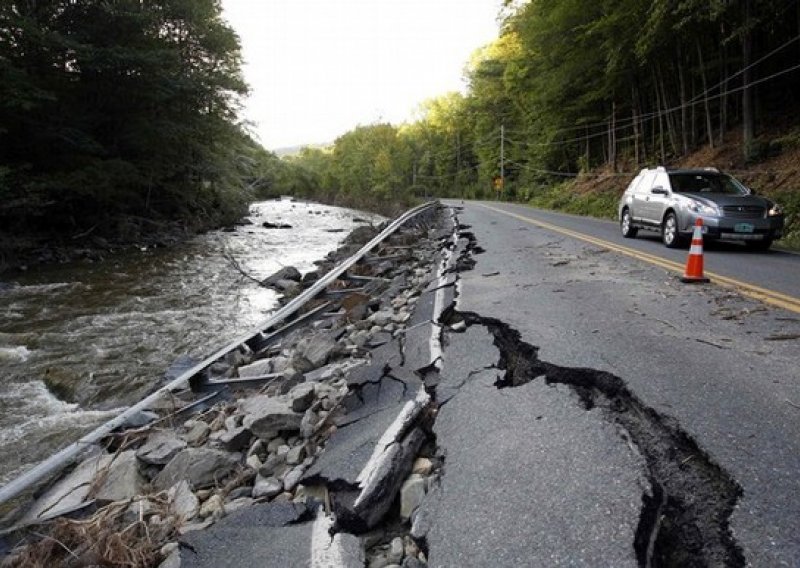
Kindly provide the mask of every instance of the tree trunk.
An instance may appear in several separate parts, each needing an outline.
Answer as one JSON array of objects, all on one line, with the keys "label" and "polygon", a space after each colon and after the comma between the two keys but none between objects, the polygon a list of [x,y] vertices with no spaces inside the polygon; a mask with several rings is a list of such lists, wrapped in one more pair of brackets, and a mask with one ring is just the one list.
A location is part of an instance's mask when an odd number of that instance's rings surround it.
[{"label": "tree trunk", "polygon": [[749,86],[752,79],[752,74],[749,68],[752,58],[752,33],[749,28],[750,22],[750,0],[744,0],[743,4],[744,14],[743,22],[744,28],[744,32],[742,37],[743,59],[742,63],[743,69],[742,80],[743,84],[742,99],[743,148],[745,160],[749,159],[753,156],[754,150],[754,136],[755,128],[754,105],[753,89]]},{"label": "tree trunk", "polygon": [[704,100],[704,105],[706,118],[707,138],[709,144],[712,149],[714,148],[713,130],[711,120],[711,114],[709,106],[709,102],[707,82],[705,67],[702,53],[702,49],[699,40],[696,43],[698,58],[701,72],[701,76]]},{"label": "tree trunk", "polygon": [[639,136],[640,137],[638,117],[638,99],[635,86],[631,85],[631,90],[632,123],[634,136],[634,155],[635,165],[637,169],[640,163]]},{"label": "tree trunk", "polygon": [[[693,102],[691,106],[690,125],[690,144],[693,149],[696,145],[696,104]],[[691,75],[691,87],[692,101],[696,100],[695,99],[695,79],[694,75]]]},{"label": "tree trunk", "polygon": [[678,151],[675,130],[674,119],[670,110],[669,103],[661,70],[659,66],[658,71],[658,78],[661,90],[661,98],[664,109],[666,127],[670,144],[673,154],[677,155]]},{"label": "tree trunk", "polygon": [[684,69],[682,61],[682,54],[679,43],[677,50],[677,63],[680,93],[681,117],[681,138],[683,155],[686,156],[689,152],[688,125],[688,110],[686,92],[686,82],[684,74]]},{"label": "tree trunk", "polygon": [[660,145],[661,156],[660,162],[664,163],[666,152],[665,154],[664,135],[663,114],[662,112],[659,91],[657,78],[656,78],[654,73],[654,86],[656,106],[656,114],[658,118],[659,143]]},{"label": "tree trunk", "polygon": [[[728,72],[727,49],[723,43],[721,46],[722,70],[723,80],[721,84],[720,112],[719,137],[719,145],[723,144],[728,121],[727,116],[727,108]],[[724,37],[724,23],[721,29],[722,37]]]}]

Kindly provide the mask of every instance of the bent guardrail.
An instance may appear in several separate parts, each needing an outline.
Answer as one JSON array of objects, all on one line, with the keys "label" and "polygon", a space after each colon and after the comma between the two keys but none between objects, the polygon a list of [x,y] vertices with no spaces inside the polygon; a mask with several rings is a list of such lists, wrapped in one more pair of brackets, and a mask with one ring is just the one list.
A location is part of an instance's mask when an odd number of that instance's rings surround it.
[{"label": "bent guardrail", "polygon": [[323,276],[306,290],[279,309],[250,334],[242,336],[189,369],[173,380],[155,391],[142,400],[61,450],[4,486],[0,490],[0,504],[7,502],[38,482],[62,469],[71,463],[86,449],[97,443],[117,428],[124,426],[131,417],[148,407],[163,395],[185,384],[219,359],[260,334],[290,317],[360,260],[370,251],[412,218],[434,206],[437,202],[428,202],[409,210],[390,223],[386,228],[349,258]]}]

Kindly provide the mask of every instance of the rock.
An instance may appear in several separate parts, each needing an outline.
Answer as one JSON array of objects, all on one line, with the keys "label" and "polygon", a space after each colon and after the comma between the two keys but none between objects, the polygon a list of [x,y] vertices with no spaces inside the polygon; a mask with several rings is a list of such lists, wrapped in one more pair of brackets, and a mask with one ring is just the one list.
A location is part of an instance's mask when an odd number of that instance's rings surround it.
[{"label": "rock", "polygon": [[285,464],[285,460],[274,453],[269,455],[262,465],[258,470],[260,475],[267,477],[272,475],[277,471],[278,467]]},{"label": "rock", "polygon": [[140,410],[127,417],[122,428],[129,428],[133,429],[142,427],[160,418],[159,414],[150,410]]},{"label": "rock", "polygon": [[184,521],[190,520],[198,515],[200,508],[199,501],[196,495],[192,492],[191,488],[186,480],[181,480],[171,487],[168,491],[168,500],[173,511]]},{"label": "rock", "polygon": [[387,557],[386,553],[380,553],[370,559],[368,566],[368,568],[387,568],[390,563]]},{"label": "rock", "polygon": [[203,504],[200,509],[199,514],[200,518],[219,518],[224,515],[224,502],[219,494],[214,494],[207,500]]},{"label": "rock", "polygon": [[300,427],[300,434],[305,439],[311,438],[316,430],[318,420],[318,416],[312,409],[308,409],[303,416]]},{"label": "rock", "polygon": [[269,441],[267,445],[267,451],[270,453],[277,453],[278,449],[282,446],[287,445],[286,440],[282,437],[279,436]]},{"label": "rock", "polygon": [[403,520],[408,520],[414,511],[422,501],[425,495],[425,489],[426,483],[424,477],[418,474],[412,474],[403,484],[400,491],[401,499],[401,509],[400,513]]},{"label": "rock", "polygon": [[[101,452],[86,459],[69,474],[50,488],[35,502],[24,516],[21,522],[29,522],[48,517],[53,517],[70,510],[93,497],[102,501],[114,501],[127,499],[142,493],[145,481],[139,472],[134,450],[128,450],[115,456]],[[91,488],[97,484],[99,471],[107,473],[94,494],[90,494]]]},{"label": "rock", "polygon": [[256,478],[252,493],[252,497],[256,499],[264,497],[271,498],[279,494],[283,491],[283,483],[275,477],[264,477],[259,474]]},{"label": "rock", "polygon": [[376,326],[381,327],[385,326],[392,320],[393,314],[392,310],[381,310],[372,314],[368,319],[371,322]]},{"label": "rock", "polygon": [[400,311],[392,316],[392,321],[397,324],[402,324],[409,320],[411,316],[410,312],[404,311]]},{"label": "rock", "polygon": [[412,467],[412,473],[421,475],[426,476],[430,474],[433,468],[433,462],[427,458],[422,457],[416,459]]},{"label": "rock", "polygon": [[302,465],[298,465],[285,474],[283,478],[283,483],[284,487],[287,491],[291,491],[299,482],[302,477],[306,467]]},{"label": "rock", "polygon": [[182,536],[190,532],[206,529],[214,523],[214,519],[210,517],[205,520],[201,522],[184,525],[178,528],[178,534]]},{"label": "rock", "polygon": [[180,568],[181,564],[181,560],[180,551],[178,545],[166,555],[165,554],[165,558],[158,566],[158,568]]},{"label": "rock", "polygon": [[336,348],[336,342],[328,331],[320,331],[300,340],[296,346],[296,352],[299,357],[305,359],[313,365],[312,370],[323,366],[327,361]]},{"label": "rock", "polygon": [[245,449],[249,446],[252,435],[251,431],[247,428],[241,426],[235,428],[232,430],[226,430],[221,433],[217,440],[226,451],[235,452]]},{"label": "rock", "polygon": [[412,557],[416,558],[420,551],[419,547],[415,541],[409,536],[404,537],[404,555],[407,557]]},{"label": "rock", "polygon": [[291,280],[283,279],[279,279],[270,286],[285,293],[293,293],[300,289],[300,284]]},{"label": "rock", "polygon": [[187,433],[182,436],[189,446],[194,446],[201,445],[208,437],[211,430],[208,424],[202,421],[191,420],[186,422],[185,425],[192,424]]},{"label": "rock", "polygon": [[[235,511],[247,507],[251,506],[255,501],[254,499],[248,496],[244,496],[230,501],[225,504],[224,509],[225,515],[229,515]],[[249,492],[252,488],[246,488]]]},{"label": "rock", "polygon": [[226,418],[224,422],[225,429],[230,431],[235,429],[241,425],[241,421],[244,417],[240,414],[236,415],[233,415]]},{"label": "rock", "polygon": [[245,497],[249,498],[252,492],[252,487],[248,486],[242,486],[234,489],[230,491],[226,497],[226,504],[231,502]]},{"label": "rock", "polygon": [[209,486],[228,475],[238,464],[240,458],[239,454],[233,454],[218,450],[206,448],[186,448],[177,454],[165,467],[153,481],[153,485],[160,490],[167,489],[181,480],[187,480],[193,488],[201,488]]},{"label": "rock", "polygon": [[246,461],[246,465],[257,472],[261,467],[263,465],[261,460],[257,454],[252,454],[247,457]]},{"label": "rock", "polygon": [[282,268],[270,276],[264,279],[261,283],[264,286],[271,286],[279,280],[287,280],[295,282],[300,282],[302,278],[301,273],[294,267],[288,266]]},{"label": "rock", "polygon": [[289,465],[295,465],[300,464],[303,460],[306,454],[305,449],[303,445],[299,445],[294,447],[287,453],[286,458],[286,463]]},{"label": "rock", "polygon": [[390,548],[387,556],[387,560],[392,564],[398,564],[403,561],[404,551],[403,539],[400,537],[395,537],[391,542]]},{"label": "rock", "polygon": [[180,545],[176,542],[169,542],[161,547],[160,552],[161,556],[167,556],[175,550],[179,549]]},{"label": "rock", "polygon": [[239,367],[238,372],[239,377],[243,378],[252,377],[257,377],[274,373],[273,372],[273,361],[270,359],[261,359],[241,367]]},{"label": "rock", "polygon": [[290,392],[286,395],[291,401],[292,410],[296,412],[305,412],[313,403],[315,399],[315,383],[302,383],[292,388]]},{"label": "rock", "polygon": [[95,498],[100,501],[118,501],[130,498],[142,492],[145,481],[138,469],[138,465],[134,449],[117,454],[116,459],[112,455],[108,468],[108,472],[103,482],[94,494]]},{"label": "rock", "polygon": [[412,557],[406,557],[403,562],[402,568],[428,568],[427,564],[416,558]]},{"label": "rock", "polygon": [[247,458],[255,454],[261,458],[266,456],[266,448],[262,440],[254,438],[247,453]]},{"label": "rock", "polygon": [[[274,223],[266,221],[262,223],[262,227],[269,229],[291,229],[293,225],[281,223]],[[292,267],[287,267],[290,268]]]},{"label": "rock", "polygon": [[171,430],[158,430],[149,436],[147,442],[136,451],[136,457],[146,464],[153,465],[163,465],[167,463],[179,452],[187,446],[187,442],[180,438]]},{"label": "rock", "polygon": [[302,415],[293,411],[289,401],[278,399],[264,395],[258,395],[242,401],[239,408],[246,414],[243,423],[244,427],[249,429],[253,434],[263,440],[270,440],[282,431],[298,431],[302,420]]}]

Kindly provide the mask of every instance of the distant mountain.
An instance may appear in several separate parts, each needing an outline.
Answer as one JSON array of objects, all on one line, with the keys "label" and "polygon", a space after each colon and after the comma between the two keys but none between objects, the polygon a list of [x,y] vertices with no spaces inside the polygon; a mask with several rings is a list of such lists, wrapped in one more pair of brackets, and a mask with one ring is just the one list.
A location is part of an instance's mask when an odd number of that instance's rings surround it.
[{"label": "distant mountain", "polygon": [[299,154],[301,150],[308,147],[313,148],[325,148],[331,146],[331,143],[318,143],[314,144],[305,144],[286,147],[279,148],[271,151],[279,157],[291,156],[294,155]]}]

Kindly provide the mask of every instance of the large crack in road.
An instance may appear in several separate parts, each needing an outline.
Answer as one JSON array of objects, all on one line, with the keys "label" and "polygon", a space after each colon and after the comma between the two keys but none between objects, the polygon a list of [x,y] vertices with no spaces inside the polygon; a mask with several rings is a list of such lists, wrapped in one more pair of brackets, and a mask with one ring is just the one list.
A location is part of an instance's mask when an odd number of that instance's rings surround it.
[{"label": "large crack in road", "polygon": [[[620,377],[596,369],[563,367],[541,360],[538,355],[539,348],[522,340],[519,332],[500,320],[457,309],[457,300],[442,313],[439,323],[446,329],[481,326],[489,331],[500,354],[497,368],[506,372],[494,383],[497,388],[514,388],[538,379],[549,385],[560,384],[568,386],[577,396],[579,404],[586,410],[599,409],[604,418],[617,426],[628,443],[644,457],[650,488],[642,496],[642,506],[633,545],[638,564],[644,568],[723,566],[735,568],[746,566],[744,555],[730,532],[729,520],[743,491],[730,475],[720,467],[674,419],[658,412],[635,396]],[[458,272],[472,269],[475,263],[465,259],[480,250],[473,234],[465,232],[462,224],[460,236],[470,240],[459,260]]]}]

